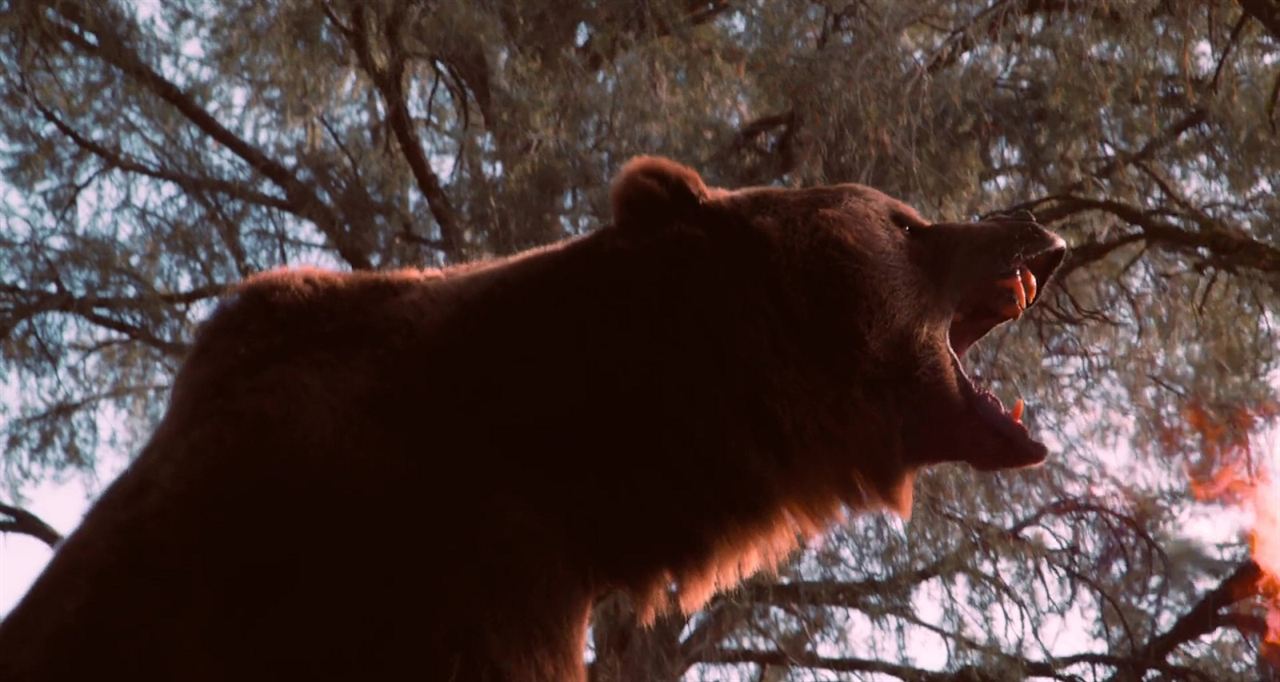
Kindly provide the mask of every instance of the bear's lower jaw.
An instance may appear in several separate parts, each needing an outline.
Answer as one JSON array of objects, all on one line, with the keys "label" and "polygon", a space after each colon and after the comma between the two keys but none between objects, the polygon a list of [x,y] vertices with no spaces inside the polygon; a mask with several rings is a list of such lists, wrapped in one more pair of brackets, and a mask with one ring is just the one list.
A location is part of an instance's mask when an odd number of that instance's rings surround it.
[{"label": "bear's lower jaw", "polygon": [[1028,467],[1042,464],[1047,457],[1048,449],[1044,444],[1034,439],[1022,422],[1023,404],[1020,398],[1012,411],[1007,410],[1001,401],[992,393],[975,385],[967,375],[958,357],[953,350],[951,359],[955,375],[965,407],[966,418],[959,428],[972,429],[971,438],[961,439],[971,444],[971,451],[955,458],[983,471]]}]

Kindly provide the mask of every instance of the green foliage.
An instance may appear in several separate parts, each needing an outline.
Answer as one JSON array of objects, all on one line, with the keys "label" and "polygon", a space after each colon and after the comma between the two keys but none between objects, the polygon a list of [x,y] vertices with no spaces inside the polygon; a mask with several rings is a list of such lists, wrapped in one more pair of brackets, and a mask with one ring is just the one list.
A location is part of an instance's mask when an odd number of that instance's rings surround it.
[{"label": "green foliage", "polygon": [[[542,0],[179,0],[133,4],[104,0],[0,0],[0,419],[5,483],[11,492],[61,470],[90,470],[103,452],[136,451],[162,410],[168,384],[196,325],[226,288],[253,272],[299,262],[362,269],[439,265],[515,251],[594,229],[607,222],[607,180],[632,153],[664,153],[699,168],[714,185],[867,182],[942,220],[1028,207],[1075,248],[1057,287],[1023,320],[971,350],[970,364],[1007,399],[1027,397],[1031,425],[1052,439],[1058,454],[1040,471],[989,476],[944,469],[924,477],[914,519],[903,529],[879,519],[855,521],[771,578],[760,578],[689,620],[673,618],[618,639],[603,634],[629,628],[623,607],[600,615],[594,654],[600,679],[720,675],[731,669],[765,680],[876,673],[906,679],[1256,679],[1257,603],[1229,602],[1201,629],[1178,629],[1246,551],[1239,541],[1211,548],[1181,529],[1191,512],[1185,470],[1212,471],[1224,453],[1184,427],[1189,410],[1228,423],[1243,410],[1257,417],[1238,428],[1257,434],[1274,416],[1277,343],[1272,327],[1280,275],[1279,21],[1275,1],[1231,2],[1020,0],[889,2]],[[946,644],[946,656],[918,662],[922,649]]]}]

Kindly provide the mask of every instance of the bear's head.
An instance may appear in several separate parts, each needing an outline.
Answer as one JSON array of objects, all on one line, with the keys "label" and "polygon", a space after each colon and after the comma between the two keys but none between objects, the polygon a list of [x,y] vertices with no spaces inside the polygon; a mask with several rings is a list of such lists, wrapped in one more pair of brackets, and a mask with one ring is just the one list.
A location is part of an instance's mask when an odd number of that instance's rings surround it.
[{"label": "bear's head", "polygon": [[[875,411],[874,429],[893,432],[889,441],[905,469],[907,487],[915,467],[947,461],[965,462],[981,470],[1022,467],[1042,463],[1048,450],[1024,428],[1022,399],[1010,409],[969,378],[962,361],[968,349],[997,325],[1018,318],[1037,301],[1066,252],[1064,241],[1024,213],[966,223],[925,221],[914,209],[872,188],[851,184],[805,189],[757,188],[730,191],[708,188],[695,171],[665,159],[643,156],[626,165],[611,190],[614,214],[620,229],[715,229],[748,232],[767,244],[775,281],[783,280],[794,338],[824,378],[814,398],[838,402],[844,390],[859,411]],[[905,501],[886,500],[891,506],[910,505],[908,489]]]}]

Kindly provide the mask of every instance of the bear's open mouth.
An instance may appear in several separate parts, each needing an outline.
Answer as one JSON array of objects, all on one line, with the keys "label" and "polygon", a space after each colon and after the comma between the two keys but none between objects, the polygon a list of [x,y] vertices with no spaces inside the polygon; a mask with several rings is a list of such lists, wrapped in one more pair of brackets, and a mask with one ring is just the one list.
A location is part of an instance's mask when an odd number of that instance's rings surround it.
[{"label": "bear's open mouth", "polygon": [[963,397],[968,407],[981,422],[991,427],[1012,450],[1010,459],[1000,458],[991,464],[991,468],[998,468],[1034,465],[1043,461],[1047,455],[1047,447],[1032,437],[1023,423],[1025,402],[1020,396],[1009,409],[991,392],[975,384],[965,371],[961,359],[971,345],[1001,323],[1019,318],[1026,309],[1037,301],[1039,293],[1066,253],[1061,245],[1056,245],[1014,265],[968,295],[961,303],[954,315],[948,333],[952,361]]}]

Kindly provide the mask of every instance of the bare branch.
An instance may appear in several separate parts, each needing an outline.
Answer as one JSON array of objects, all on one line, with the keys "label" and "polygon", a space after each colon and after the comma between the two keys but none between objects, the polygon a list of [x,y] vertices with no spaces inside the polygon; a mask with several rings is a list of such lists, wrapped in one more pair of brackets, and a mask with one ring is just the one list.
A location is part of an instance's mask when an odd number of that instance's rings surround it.
[{"label": "bare branch", "polygon": [[[712,21],[723,14],[733,9],[733,5],[727,0],[690,0],[685,3],[683,22],[676,24],[661,22],[654,26],[649,26],[643,19],[635,20],[629,25],[619,29],[620,35],[612,38],[603,47],[590,37],[574,50],[586,69],[593,72],[597,71],[613,61],[631,41],[643,35],[655,38],[665,37],[678,30],[699,26]],[[598,26],[604,26],[615,21],[606,10],[594,23]],[[627,16],[635,17],[633,8],[627,5],[619,5],[628,9]]]},{"label": "bare branch", "polygon": [[60,533],[33,513],[12,505],[0,503],[0,515],[7,516],[8,520],[0,519],[0,533],[13,533],[31,536],[43,542],[52,549],[63,539]]},{"label": "bare branch", "polygon": [[77,146],[104,161],[108,167],[173,183],[185,190],[192,192],[210,192],[224,195],[247,203],[284,211],[306,218],[298,212],[293,204],[282,199],[253,190],[240,184],[219,179],[190,176],[172,171],[152,167],[128,158],[124,154],[86,138],[46,107],[28,89],[28,94],[33,105],[50,124]]},{"label": "bare branch", "polygon": [[1245,25],[1248,19],[1248,14],[1246,13],[1241,15],[1233,27],[1229,37],[1215,68],[1210,84],[1210,89],[1216,91],[1220,77],[1234,47],[1237,43]]},{"label": "bare branch", "polygon": [[30,290],[0,282],[0,293],[12,301],[0,322],[0,339],[21,322],[51,312],[69,313],[94,324],[123,334],[130,339],[152,347],[172,357],[180,357],[187,352],[187,344],[160,338],[144,327],[126,322],[108,313],[124,310],[144,308],[155,303],[183,305],[218,296],[229,289],[229,285],[213,284],[183,292],[159,292],[138,296],[76,296],[66,292],[46,292]]},{"label": "bare branch", "polygon": [[1204,595],[1199,602],[1182,616],[1166,631],[1150,640],[1125,667],[1109,678],[1109,682],[1121,679],[1141,679],[1147,670],[1159,667],[1172,651],[1183,644],[1198,638],[1233,622],[1221,617],[1219,613],[1224,607],[1258,594],[1258,584],[1262,574],[1259,565],[1250,560],[1242,563],[1215,588]]},{"label": "bare branch", "polygon": [[[365,250],[349,237],[337,215],[322,201],[313,189],[296,178],[288,169],[224,126],[183,90],[146,64],[127,40],[112,29],[113,20],[106,16],[102,6],[90,3],[57,2],[48,7],[72,25],[47,20],[42,22],[52,34],[88,55],[101,59],[176,109],[192,124],[283,190],[293,212],[313,222],[331,241],[341,257],[356,269],[368,269],[373,266]],[[42,18],[48,16],[37,8],[33,15]],[[94,36],[94,41],[85,38],[86,34]]]},{"label": "bare branch", "polygon": [[380,66],[369,40],[370,23],[364,4],[356,3],[350,27],[343,25],[328,11],[330,19],[338,30],[344,33],[351,42],[362,67],[368,74],[381,95],[387,110],[387,124],[392,130],[420,191],[426,200],[430,211],[440,228],[440,246],[447,256],[455,259],[461,255],[462,234],[456,212],[443,188],[437,175],[432,171],[409,112],[403,86],[407,57],[399,44],[398,37],[400,21],[394,12],[387,19],[384,26],[388,52],[385,66]]},{"label": "bare branch", "polygon": [[1055,275],[1060,281],[1066,278],[1070,273],[1104,259],[1113,252],[1125,246],[1144,241],[1144,236],[1140,233],[1124,235],[1115,239],[1091,241],[1072,247],[1065,261]]},{"label": "bare branch", "polygon": [[1169,222],[1155,212],[1115,200],[1090,198],[1071,195],[1055,195],[1017,205],[1014,209],[1034,209],[1038,219],[1047,224],[1056,223],[1081,212],[1099,211],[1113,215],[1140,230],[1136,235],[1124,237],[1097,247],[1090,257],[1102,257],[1106,252],[1126,243],[1141,240],[1152,246],[1195,254],[1203,249],[1202,257],[1215,266],[1231,270],[1248,269],[1271,275],[1280,274],[1280,249],[1249,237],[1243,231],[1235,229],[1200,212],[1185,219],[1203,226],[1208,219],[1210,229],[1188,230]]},{"label": "bare branch", "polygon": [[934,73],[956,63],[965,55],[981,44],[978,37],[994,40],[1018,18],[1067,13],[1078,11],[1095,20],[1101,19],[1111,23],[1123,22],[1129,19],[1122,11],[1105,5],[1058,0],[997,0],[952,30],[926,66],[927,72]]},{"label": "bare branch", "polygon": [[[1093,174],[1096,179],[1107,179],[1118,171],[1128,165],[1149,160],[1156,152],[1181,138],[1184,133],[1208,121],[1208,111],[1202,107],[1195,107],[1167,128],[1149,139],[1136,153],[1119,153],[1100,169]],[[1085,185],[1081,182],[1072,186],[1067,192],[1075,192]]]},{"label": "bare branch", "polygon": [[728,649],[720,648],[706,653],[700,662],[709,663],[734,664],[750,663],[763,666],[794,667],[849,673],[875,673],[887,675],[911,682],[994,682],[1003,678],[969,667],[962,668],[954,672],[938,672],[877,660],[852,657],[825,657],[807,652],[790,653],[774,650]]}]

